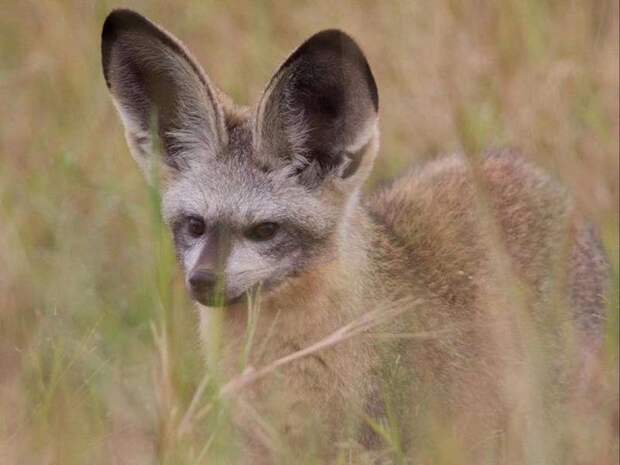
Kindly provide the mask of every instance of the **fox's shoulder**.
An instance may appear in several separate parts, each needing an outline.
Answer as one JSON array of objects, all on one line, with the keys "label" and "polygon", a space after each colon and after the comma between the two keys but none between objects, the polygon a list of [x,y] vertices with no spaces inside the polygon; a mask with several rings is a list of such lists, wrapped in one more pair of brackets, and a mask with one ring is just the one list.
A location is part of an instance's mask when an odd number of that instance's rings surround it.
[{"label": "fox's shoulder", "polygon": [[[423,280],[426,285],[451,298],[466,298],[470,282],[480,281],[488,256],[489,240],[500,240],[501,244],[528,275],[523,277],[534,285],[549,263],[542,263],[565,230],[571,208],[569,199],[562,187],[518,152],[506,150],[486,153],[477,163],[457,154],[443,157],[413,169],[387,187],[382,188],[368,199],[366,207],[377,229],[376,253],[379,261],[389,262],[401,273],[421,275],[414,280]],[[490,237],[495,232],[500,237]]]},{"label": "fox's shoulder", "polygon": [[496,219],[501,222],[510,218],[516,222],[526,222],[535,220],[532,216],[540,215],[542,220],[556,221],[557,217],[565,213],[569,202],[564,189],[543,171],[526,160],[524,156],[513,150],[487,152],[478,162],[469,160],[459,153],[439,158],[420,167],[415,167],[390,185],[379,190],[368,199],[367,207],[373,219],[405,239],[422,232],[420,228],[427,227],[449,235],[453,229],[479,221],[486,205],[490,206]]},{"label": "fox's shoulder", "polygon": [[485,153],[480,160],[469,160],[461,154],[454,154],[440,157],[421,166],[416,166],[387,186],[377,191],[369,198],[368,207],[375,212],[384,211],[386,207],[394,203],[404,207],[403,203],[440,202],[446,209],[472,200],[472,195],[483,195],[485,190],[495,193],[499,190],[512,195],[524,195],[528,193],[536,195],[549,195],[565,197],[564,189],[540,169],[532,164],[519,152],[512,150],[499,150]]}]

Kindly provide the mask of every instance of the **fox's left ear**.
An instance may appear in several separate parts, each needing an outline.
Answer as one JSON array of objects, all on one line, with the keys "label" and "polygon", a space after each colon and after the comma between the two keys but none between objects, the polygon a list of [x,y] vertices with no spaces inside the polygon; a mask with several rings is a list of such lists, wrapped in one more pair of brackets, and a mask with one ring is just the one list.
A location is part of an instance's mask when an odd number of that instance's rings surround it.
[{"label": "fox's left ear", "polygon": [[132,154],[149,178],[153,167],[160,162],[178,171],[185,170],[192,159],[215,154],[226,143],[227,137],[224,120],[223,108],[211,83],[200,67],[180,41],[152,22],[135,12],[121,9],[111,12],[103,25],[101,46],[103,74],[126,130],[126,135]]},{"label": "fox's left ear", "polygon": [[[376,150],[378,109],[378,95],[376,83],[363,53],[352,38],[339,30],[326,30],[313,36],[301,45],[285,62],[276,73],[268,85],[257,109],[255,132],[256,153],[262,163],[271,170],[289,166],[305,185],[316,186],[329,175],[347,179],[360,171],[368,171],[373,160],[363,160],[369,149]],[[368,170],[361,170],[361,166],[367,166]]]}]

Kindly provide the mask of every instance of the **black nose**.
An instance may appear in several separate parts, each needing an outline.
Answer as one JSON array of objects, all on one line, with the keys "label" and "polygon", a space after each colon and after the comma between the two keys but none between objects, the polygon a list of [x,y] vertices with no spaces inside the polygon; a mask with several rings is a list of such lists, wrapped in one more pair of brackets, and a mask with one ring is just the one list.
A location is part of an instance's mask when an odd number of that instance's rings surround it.
[{"label": "black nose", "polygon": [[210,294],[215,290],[218,280],[218,275],[212,271],[206,270],[194,270],[191,274],[188,280],[190,286],[193,293],[197,295]]}]

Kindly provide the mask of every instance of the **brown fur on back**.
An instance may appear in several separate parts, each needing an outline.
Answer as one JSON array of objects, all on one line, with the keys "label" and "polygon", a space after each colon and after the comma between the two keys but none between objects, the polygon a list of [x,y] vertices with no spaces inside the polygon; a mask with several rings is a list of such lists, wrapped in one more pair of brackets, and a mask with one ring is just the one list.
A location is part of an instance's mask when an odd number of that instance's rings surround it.
[{"label": "brown fur on back", "polygon": [[451,156],[436,161],[396,181],[391,187],[376,194],[367,202],[370,215],[380,229],[375,254],[377,262],[392,262],[392,266],[385,271],[401,278],[407,277],[410,285],[453,306],[471,306],[479,298],[482,284],[492,280],[492,255],[505,255],[504,268],[537,303],[552,298],[552,293],[570,290],[570,303],[582,324],[588,327],[600,326],[604,305],[605,283],[607,270],[605,257],[592,226],[579,216],[564,189],[517,153],[505,151],[488,153],[477,167],[460,156]]},{"label": "brown fur on back", "polygon": [[[404,333],[403,338],[387,348],[386,353],[402,352],[406,376],[413,380],[407,399],[414,399],[410,408],[403,409],[403,417],[414,418],[420,402],[430,404],[428,416],[443,414],[453,416],[452,424],[462,439],[479,440],[491,431],[506,431],[510,411],[514,422],[520,391],[535,374],[527,370],[528,360],[541,354],[553,358],[549,365],[552,369],[541,382],[563,399],[575,388],[570,385],[584,368],[578,361],[600,341],[605,308],[604,300],[607,271],[605,257],[593,231],[579,215],[562,188],[516,153],[498,152],[486,155],[482,160],[470,162],[460,156],[445,157],[409,174],[375,195],[368,202],[368,210],[376,228],[371,254],[376,283],[380,284],[382,299],[389,301],[400,295],[413,294],[424,301],[387,328],[388,332]],[[566,342],[567,332],[576,341],[570,353]],[[529,412],[520,412],[525,419]]]}]

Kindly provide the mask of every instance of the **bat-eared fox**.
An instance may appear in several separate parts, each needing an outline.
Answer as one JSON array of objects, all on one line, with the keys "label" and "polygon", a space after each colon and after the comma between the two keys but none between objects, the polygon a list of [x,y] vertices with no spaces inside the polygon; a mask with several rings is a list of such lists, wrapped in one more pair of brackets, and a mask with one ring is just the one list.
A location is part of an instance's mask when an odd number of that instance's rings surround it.
[{"label": "bat-eared fox", "polygon": [[[518,399],[529,377],[538,376],[561,399],[569,398],[583,376],[585,355],[598,351],[604,318],[607,264],[594,229],[582,218],[564,190],[515,151],[504,150],[477,156],[454,155],[440,158],[410,172],[368,197],[361,194],[379,148],[379,97],[375,79],[363,52],[352,38],[337,29],[318,32],[303,43],[277,69],[254,108],[237,107],[212,82],[180,41],[136,12],[115,9],[106,19],[102,34],[102,71],[126,132],[129,149],[151,183],[157,178],[164,220],[170,228],[187,289],[198,305],[201,336],[208,348],[215,324],[218,331],[217,370],[225,381],[239,375],[245,365],[257,369],[332,337],[337,339],[320,350],[311,350],[242,388],[234,396],[232,415],[243,444],[238,463],[275,463],[284,449],[302,458],[308,449],[333,464],[342,453],[358,454],[352,463],[364,463],[366,455],[390,446],[381,432],[396,425],[402,451],[416,446],[418,426],[450,417],[450,433],[461,442],[470,441],[472,454],[484,447],[492,433],[511,435],[521,404]],[[531,369],[538,355],[553,360],[544,374]],[[345,330],[357,323],[363,328],[351,336]]]}]

